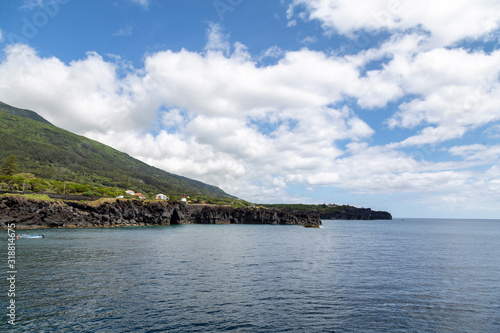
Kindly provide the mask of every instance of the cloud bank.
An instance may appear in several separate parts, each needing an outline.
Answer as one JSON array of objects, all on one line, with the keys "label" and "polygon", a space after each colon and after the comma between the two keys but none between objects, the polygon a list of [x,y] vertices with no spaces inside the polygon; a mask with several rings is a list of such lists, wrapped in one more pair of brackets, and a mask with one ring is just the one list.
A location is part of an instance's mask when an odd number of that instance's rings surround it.
[{"label": "cloud bank", "polygon": [[[353,39],[362,31],[389,31],[389,36],[376,47],[345,53],[330,53],[308,49],[283,51],[277,45],[263,53],[278,58],[273,64],[266,65],[241,42],[233,42],[220,25],[212,24],[208,27],[206,48],[201,52],[165,50],[145,55],[143,68],[124,68],[119,61],[91,52],[81,59],[66,63],[54,57],[42,57],[30,46],[19,44],[6,46],[0,65],[0,99],[9,104],[35,110],[58,126],[98,140],[162,169],[222,187],[225,191],[254,202],[309,201],[308,197],[294,194],[293,187],[319,188],[324,187],[340,189],[354,195],[381,195],[387,198],[404,193],[414,193],[413,199],[429,205],[446,205],[452,209],[492,208],[499,198],[500,175],[498,145],[455,143],[472,133],[482,132],[489,138],[498,135],[500,118],[500,51],[465,48],[456,44],[465,40],[486,39],[499,30],[499,4],[495,1],[465,2],[400,2],[368,1],[354,5],[351,1],[295,0],[288,8],[288,20],[319,20],[326,34],[341,34]],[[386,132],[398,141],[379,143]]]}]

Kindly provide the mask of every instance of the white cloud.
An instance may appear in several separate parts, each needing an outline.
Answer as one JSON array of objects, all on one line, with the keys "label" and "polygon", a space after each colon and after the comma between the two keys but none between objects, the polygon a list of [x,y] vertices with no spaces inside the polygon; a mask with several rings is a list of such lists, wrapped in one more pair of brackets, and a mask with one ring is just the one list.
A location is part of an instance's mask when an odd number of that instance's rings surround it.
[{"label": "white cloud", "polygon": [[428,124],[438,126],[425,128],[418,136],[406,140],[404,144],[420,144],[424,142],[439,142],[461,137],[466,131],[500,120],[500,110],[497,106],[500,102],[500,52],[496,51],[489,54],[481,52],[468,52],[462,49],[436,49],[426,52],[421,52],[410,58],[396,58],[387,64],[379,74],[391,77],[399,76],[400,86],[404,89],[404,93],[418,96],[400,105],[399,110],[387,121],[391,128],[398,126],[406,128],[413,128],[419,125]]},{"label": "white cloud", "polygon": [[304,38],[300,41],[300,43],[305,44],[313,44],[317,42],[318,41],[317,37],[313,36],[308,36]]},{"label": "white cloud", "polygon": [[[497,106],[500,102],[500,51],[485,52],[481,51],[468,51],[462,48],[433,48],[426,42],[427,37],[416,34],[404,35],[396,34],[378,48],[366,50],[345,58],[362,69],[368,64],[380,61],[380,68],[368,71],[360,80],[364,83],[358,88],[356,96],[359,104],[365,108],[383,107],[389,102],[403,98],[403,102],[399,103],[398,109],[386,122],[391,129],[399,127],[409,129],[427,126],[417,134],[405,139],[401,146],[418,145],[428,143],[437,143],[461,137],[469,131],[500,120],[500,110]],[[490,133],[495,128],[491,126]]]},{"label": "white cloud", "polygon": [[490,126],[482,133],[485,135],[489,138],[493,138],[496,139],[500,138],[500,124],[494,124]]},{"label": "white cloud", "polygon": [[444,142],[453,139],[462,137],[466,133],[466,128],[462,126],[454,126],[452,127],[441,126],[437,127],[426,127],[416,135],[410,137],[397,144],[391,146],[395,147],[420,146],[430,144],[435,144]]},{"label": "white cloud", "polygon": [[298,11],[300,17],[310,20],[319,20],[327,33],[335,32],[353,37],[357,31],[365,30],[371,33],[385,30],[392,31],[408,31],[414,29],[422,30],[431,34],[432,45],[441,46],[450,45],[466,38],[477,38],[488,35],[500,27],[500,3],[495,0],[481,0],[477,1],[459,0],[444,0],[440,1],[426,0],[417,1],[405,0],[388,1],[384,0],[363,0],[359,1],[341,0],[294,0],[288,10],[288,16],[291,21]]},{"label": "white cloud", "polygon": [[122,27],[116,31],[111,35],[116,36],[123,37],[126,36],[132,36],[133,32],[133,28],[132,25],[127,25],[123,27]]},{"label": "white cloud", "polygon": [[497,164],[483,170],[469,173],[469,177],[465,181],[463,185],[455,191],[447,193],[438,193],[429,195],[423,203],[430,207],[434,207],[437,211],[442,210],[443,206],[455,211],[462,211],[462,218],[477,218],[481,214],[484,216],[490,216],[495,219],[498,215],[498,202],[500,199],[500,169]]},{"label": "white cloud", "polygon": [[[47,6],[56,2],[63,3],[62,1],[58,0],[22,0],[22,4],[21,8],[30,10],[38,7],[42,7]],[[148,9],[150,4],[150,0],[127,0],[125,1],[130,2],[138,5],[144,8],[144,9]],[[70,0],[65,0],[65,2],[68,2],[72,0]]]},{"label": "white cloud", "polygon": [[138,5],[139,5],[145,9],[148,9],[150,4],[150,0],[127,0],[130,1]]},{"label": "white cloud", "polygon": [[1,28],[0,31],[0,43],[3,42],[3,34]]},{"label": "white cloud", "polygon": [[229,36],[224,34],[220,25],[214,23],[210,23],[209,27],[207,30],[207,43],[205,49],[210,52],[221,52],[225,55],[229,54],[230,51]]},{"label": "white cloud", "polygon": [[262,52],[260,59],[261,60],[265,58],[280,58],[284,53],[284,51],[276,45],[269,48]]},{"label": "white cloud", "polygon": [[[23,10],[32,10],[38,8],[40,8],[52,14],[57,13],[59,6],[67,3],[72,0],[20,0],[21,4],[20,9]],[[132,1],[136,1],[137,0],[132,0]]]},{"label": "white cloud", "polygon": [[450,153],[457,156],[461,156],[468,160],[477,160],[481,161],[485,164],[493,163],[496,164],[500,161],[500,145],[487,146],[480,144],[472,144],[474,145],[458,146],[453,147],[450,149]]},{"label": "white cloud", "polygon": [[3,100],[12,104],[37,110],[50,121],[70,130],[81,133],[93,129],[108,130],[112,127],[118,129],[126,129],[132,127],[147,128],[155,117],[155,107],[148,105],[148,101],[142,100],[139,106],[139,100],[142,87],[136,87],[137,79],[134,75],[118,80],[115,64],[104,60],[100,55],[91,52],[82,60],[72,61],[68,66],[56,58],[40,58],[32,48],[19,44],[7,47],[6,52],[7,56],[0,67],[0,72],[3,79],[0,84],[0,89]]},{"label": "white cloud", "polygon": [[54,0],[23,0],[23,4],[22,4],[21,8],[26,9],[32,9],[37,7],[41,7],[46,3],[50,1],[51,2]]},{"label": "white cloud", "polygon": [[157,93],[170,104],[205,115],[233,116],[237,117],[258,116],[272,110],[288,107],[316,107],[341,101],[343,92],[350,93],[354,88],[344,83],[347,81],[357,82],[358,73],[355,67],[340,59],[330,58],[321,53],[305,49],[297,52],[288,52],[277,64],[259,68],[253,61],[234,52],[229,58],[218,52],[210,52],[205,55],[184,50],[175,53],[170,51],[159,52],[148,57],[145,64],[146,77],[157,84]]},{"label": "white cloud", "polygon": [[[332,186],[351,192],[366,194],[425,193],[428,198],[439,192],[443,199],[434,198],[435,202],[457,202],[457,194],[477,202],[498,188],[498,170],[479,161],[498,162],[498,147],[480,146],[457,146],[448,152],[463,161],[433,163],[430,156],[418,156],[398,149],[431,144],[436,148],[439,143],[464,136],[470,130],[490,124],[489,137],[495,135],[495,122],[500,121],[499,50],[489,53],[432,46],[427,35],[417,31],[405,35],[400,30],[412,22],[405,11],[399,20],[387,21],[387,29],[399,31],[376,48],[345,56],[306,49],[284,51],[275,45],[254,58],[242,43],[232,43],[219,24],[211,24],[207,32],[207,44],[203,52],[167,50],[145,55],[143,68],[135,69],[117,59],[106,58],[91,52],[82,59],[66,63],[54,57],[44,58],[26,45],[12,45],[6,48],[0,64],[0,101],[35,110],[57,125],[101,141],[162,169],[220,186],[229,193],[254,201],[294,201],[288,187],[296,185],[307,187]],[[377,118],[371,114],[391,102],[395,104],[394,110],[380,112],[377,121],[386,122],[389,131],[406,130],[397,143],[382,145],[372,143],[379,133],[364,119]],[[338,8],[325,6],[334,2],[313,2],[309,4],[325,5],[324,12],[315,12],[310,6],[310,18],[336,16]],[[339,21],[334,24],[347,33],[364,26],[353,22]],[[453,41],[464,34],[459,32],[441,35]],[[471,170],[478,166],[488,169],[487,177]],[[367,9],[379,10],[382,2],[374,1]],[[353,11],[346,2],[337,1],[344,11]],[[366,13],[352,13],[359,23]],[[263,58],[272,58],[272,64],[264,64]],[[480,193],[473,188],[483,183]],[[430,17],[425,29],[432,26]]]},{"label": "white cloud", "polygon": [[[341,100],[344,92],[349,93],[350,88],[344,84],[347,77],[356,82],[358,74],[354,66],[340,59],[306,49],[287,53],[276,64],[261,67],[244,55],[244,47],[235,47],[233,53],[227,56],[219,52],[196,53],[183,50],[178,52],[166,51],[146,56],[144,69],[131,71],[122,79],[117,74],[119,63],[108,61],[96,53],[90,53],[83,59],[66,64],[55,58],[41,58],[32,48],[22,45],[7,47],[5,59],[0,66],[0,96],[3,101],[13,105],[36,110],[50,121],[67,129],[92,137],[166,170],[220,185],[238,195],[247,196],[247,186],[255,187],[255,195],[263,193],[263,189],[307,173],[313,176],[317,169],[330,165],[324,163],[324,155],[333,160],[343,153],[335,144],[340,140],[365,140],[375,132],[348,107],[336,108],[329,106]],[[268,179],[270,185],[255,186],[254,181]],[[140,134],[150,129],[159,130],[156,136]]]}]

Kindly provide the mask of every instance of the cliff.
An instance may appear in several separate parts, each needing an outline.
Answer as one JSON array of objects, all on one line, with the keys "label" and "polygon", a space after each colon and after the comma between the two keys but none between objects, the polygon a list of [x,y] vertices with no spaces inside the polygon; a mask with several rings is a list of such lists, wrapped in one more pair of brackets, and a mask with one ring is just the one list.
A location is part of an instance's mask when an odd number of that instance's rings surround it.
[{"label": "cliff", "polygon": [[269,208],[276,208],[285,211],[295,213],[300,212],[308,214],[315,214],[319,215],[321,219],[328,220],[392,220],[392,216],[390,213],[383,211],[375,211],[369,208],[362,208],[346,205],[335,205],[329,206],[325,205],[301,204],[265,204],[264,207]]},{"label": "cliff", "polygon": [[295,214],[274,209],[235,208],[218,206],[187,206],[183,204],[157,201],[122,200],[104,201],[99,204],[95,204],[72,201],[44,201],[28,199],[21,196],[2,196],[0,200],[0,229],[6,229],[9,223],[15,223],[17,229],[73,227],[107,227],[184,224],[189,223],[215,224],[222,223],[257,224],[283,224],[313,226],[322,225],[319,216],[300,213]]},{"label": "cliff", "polygon": [[238,208],[234,209],[230,207],[212,206],[201,206],[191,205],[186,207],[188,214],[188,218],[191,223],[207,224],[226,223],[249,224],[267,224],[290,225],[303,225],[307,226],[314,225],[321,226],[321,221],[318,215],[301,213],[291,213],[276,209],[252,208]]},{"label": "cliff", "polygon": [[328,220],[392,220],[392,216],[390,213],[383,211],[374,211],[369,208],[358,208],[352,207],[340,211],[330,212],[324,212],[320,213],[321,219]]}]

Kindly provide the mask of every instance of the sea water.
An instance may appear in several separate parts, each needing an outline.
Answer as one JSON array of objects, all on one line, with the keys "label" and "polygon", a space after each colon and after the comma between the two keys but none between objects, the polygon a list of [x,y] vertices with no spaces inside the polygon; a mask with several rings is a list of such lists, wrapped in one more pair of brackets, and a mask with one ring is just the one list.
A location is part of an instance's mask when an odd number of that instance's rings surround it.
[{"label": "sea water", "polygon": [[[372,332],[500,332],[500,221],[397,219],[390,221],[324,221],[321,229],[309,229],[298,226],[248,225],[192,225],[95,229],[48,229],[28,232],[45,235],[44,239],[20,239],[16,241],[16,315],[15,326],[8,323],[8,281],[3,278],[1,331],[24,332]],[[7,231],[1,241],[3,276],[7,276]]]}]

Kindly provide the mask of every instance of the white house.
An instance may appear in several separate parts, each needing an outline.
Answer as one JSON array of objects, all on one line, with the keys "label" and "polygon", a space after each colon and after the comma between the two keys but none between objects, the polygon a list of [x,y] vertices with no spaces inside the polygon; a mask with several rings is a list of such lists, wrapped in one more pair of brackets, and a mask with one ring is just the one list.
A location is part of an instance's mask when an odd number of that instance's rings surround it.
[{"label": "white house", "polygon": [[163,194],[157,194],[156,197],[157,200],[169,200],[169,197]]},{"label": "white house", "polygon": [[125,193],[129,195],[135,195],[135,192],[131,190],[126,190]]}]

